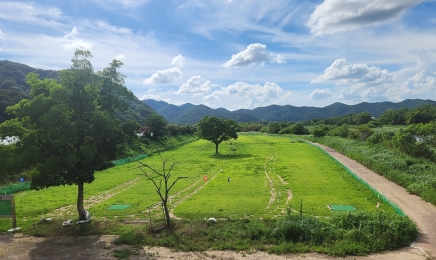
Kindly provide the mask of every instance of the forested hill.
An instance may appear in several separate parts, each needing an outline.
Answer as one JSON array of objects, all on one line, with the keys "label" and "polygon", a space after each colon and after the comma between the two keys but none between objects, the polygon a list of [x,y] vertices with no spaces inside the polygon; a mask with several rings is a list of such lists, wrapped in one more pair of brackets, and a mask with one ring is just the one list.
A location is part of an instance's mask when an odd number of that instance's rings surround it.
[{"label": "forested hill", "polygon": [[391,109],[412,108],[428,104],[436,105],[436,101],[416,99],[409,99],[398,103],[388,102],[367,103],[365,102],[354,105],[347,105],[338,102],[322,108],[312,107],[299,107],[288,105],[282,106],[274,105],[256,108],[252,110],[246,109],[242,109],[234,111],[229,111],[223,108],[213,109],[203,105],[186,104],[179,106],[169,104],[163,101],[158,101],[149,99],[142,101],[154,109],[158,113],[166,118],[170,123],[177,124],[192,124],[197,122],[206,115],[233,119],[239,122],[255,122],[259,121],[278,122],[282,121],[293,122],[304,121],[314,119],[323,119],[355,113],[368,112],[374,117],[378,117],[385,111]]},{"label": "forested hill", "polygon": [[[48,78],[58,79],[59,75],[59,71],[50,70],[46,70],[33,68],[24,64],[4,60],[0,60],[0,124],[11,117],[4,112],[6,107],[17,103],[24,98],[28,98],[29,91],[29,87],[26,83],[26,75],[32,72],[39,74],[41,79]],[[144,124],[146,117],[155,111],[152,108],[138,99],[134,96],[133,100],[129,101],[129,110],[117,113],[117,117],[124,121],[133,119],[137,121],[141,124]]]}]

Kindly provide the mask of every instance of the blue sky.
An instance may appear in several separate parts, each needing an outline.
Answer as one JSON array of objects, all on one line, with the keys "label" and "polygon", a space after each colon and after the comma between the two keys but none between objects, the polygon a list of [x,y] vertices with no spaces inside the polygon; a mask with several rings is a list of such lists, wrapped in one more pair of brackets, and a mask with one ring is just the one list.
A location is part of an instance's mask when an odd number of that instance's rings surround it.
[{"label": "blue sky", "polygon": [[37,68],[58,70],[70,67],[74,49],[81,47],[91,50],[94,69],[101,70],[115,58],[125,63],[121,70],[126,76],[126,86],[140,99],[150,98],[176,104],[192,103],[235,110],[241,108],[251,109],[272,104],[321,107],[337,102],[352,104],[363,102],[398,101],[411,98],[436,99],[436,1],[410,0],[326,0],[322,1],[264,0],[68,0],[9,1],[1,0],[0,5],[0,59],[23,63]]}]

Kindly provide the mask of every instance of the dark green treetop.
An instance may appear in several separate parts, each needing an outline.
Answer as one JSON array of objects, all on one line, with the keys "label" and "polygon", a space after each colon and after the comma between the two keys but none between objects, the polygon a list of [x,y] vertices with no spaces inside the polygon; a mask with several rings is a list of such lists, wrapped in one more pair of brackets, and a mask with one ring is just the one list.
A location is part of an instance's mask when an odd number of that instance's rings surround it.
[{"label": "dark green treetop", "polygon": [[238,137],[237,132],[238,126],[237,122],[231,119],[222,119],[215,117],[206,116],[198,122],[197,127],[197,135],[202,139],[208,140],[215,144],[216,148],[216,154],[218,154],[218,145],[224,141],[227,141],[231,139],[237,139]]}]

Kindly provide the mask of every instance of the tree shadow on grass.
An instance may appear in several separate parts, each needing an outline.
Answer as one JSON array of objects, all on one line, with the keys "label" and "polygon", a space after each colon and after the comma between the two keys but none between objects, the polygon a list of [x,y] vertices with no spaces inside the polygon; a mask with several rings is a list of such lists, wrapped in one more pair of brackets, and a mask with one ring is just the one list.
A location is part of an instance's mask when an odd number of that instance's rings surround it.
[{"label": "tree shadow on grass", "polygon": [[210,156],[209,157],[209,158],[216,159],[241,159],[253,157],[253,155],[249,154],[214,154]]}]

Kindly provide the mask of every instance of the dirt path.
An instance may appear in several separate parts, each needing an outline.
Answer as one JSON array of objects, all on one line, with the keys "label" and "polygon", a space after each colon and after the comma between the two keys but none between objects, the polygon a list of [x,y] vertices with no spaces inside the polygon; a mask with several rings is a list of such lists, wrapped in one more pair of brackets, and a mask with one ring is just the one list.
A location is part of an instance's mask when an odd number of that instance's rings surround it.
[{"label": "dirt path", "polygon": [[420,252],[416,252],[413,248],[406,248],[401,250],[361,257],[356,256],[340,257],[333,257],[317,253],[299,254],[271,255],[267,253],[258,251],[250,253],[243,252],[212,250],[201,252],[175,252],[168,248],[158,247],[152,247],[134,248],[124,245],[115,245],[112,243],[116,237],[108,235],[80,237],[76,238],[72,237],[67,237],[47,238],[26,236],[18,233],[19,234],[0,234],[0,259],[5,260],[68,260],[72,259],[89,260],[116,260],[115,251],[128,250],[134,254],[126,259],[134,260],[147,259],[172,260],[176,259],[197,260],[214,260],[218,259],[231,260],[246,260],[250,259],[261,260],[283,260],[287,259],[310,260],[322,259],[323,260],[332,260],[336,259],[345,260],[370,260],[374,259],[393,260],[421,260],[425,259]]},{"label": "dirt path", "polygon": [[400,207],[404,213],[412,219],[417,225],[419,229],[419,235],[415,244],[414,242],[413,248],[423,251],[432,259],[436,259],[436,207],[416,196],[408,193],[405,189],[397,185],[371,170],[363,166],[357,162],[339,153],[333,149],[320,144],[315,144],[324,150],[373,187],[379,192],[387,197],[392,202]]}]

